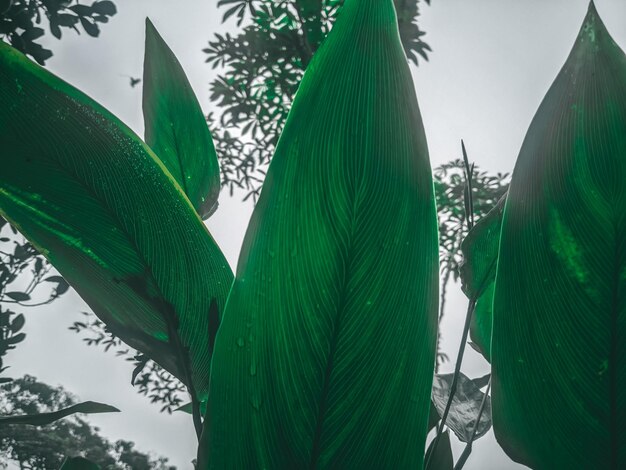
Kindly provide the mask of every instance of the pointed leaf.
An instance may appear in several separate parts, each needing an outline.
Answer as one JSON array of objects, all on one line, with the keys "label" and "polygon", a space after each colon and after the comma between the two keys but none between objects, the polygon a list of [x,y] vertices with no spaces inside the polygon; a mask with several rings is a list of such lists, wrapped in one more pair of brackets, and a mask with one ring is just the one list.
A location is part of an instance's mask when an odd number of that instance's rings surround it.
[{"label": "pointed leaf", "polygon": [[[190,366],[199,397],[207,395],[209,360],[207,325],[211,299],[216,298],[222,309],[233,276],[223,255],[175,181],[145,144],[116,118],[88,97],[30,61],[2,42],[0,52],[0,213],[15,225],[52,263],[114,334],[131,346],[143,352],[184,382],[188,382],[185,367]],[[47,278],[62,287],[61,279]]]},{"label": "pointed leaf", "polygon": [[464,293],[472,300],[476,302],[470,325],[470,335],[475,347],[489,362],[491,345],[493,296],[503,212],[506,199],[506,195],[499,200],[496,206],[475,225],[461,244],[461,251],[463,255],[463,262],[460,267],[460,276]]},{"label": "pointed leaf", "polygon": [[534,468],[626,469],[626,298],[626,56],[609,35],[592,4],[573,49],[533,120],[518,157],[505,209],[496,282],[492,347],[494,427],[498,441],[512,458]]},{"label": "pointed leaf", "polygon": [[29,415],[5,416],[0,416],[0,425],[7,425],[14,424],[40,426],[46,425],[73,414],[80,413],[92,414],[97,413],[119,412],[120,410],[112,406],[91,401],[87,401],[53,412],[44,413]]},{"label": "pointed leaf", "polygon": [[159,34],[151,22],[147,18],[144,71],[143,106],[146,142],[161,160],[180,185],[202,218],[206,218],[215,210],[220,187],[220,176],[217,155],[205,117],[191,86],[180,64],[173,53]]},{"label": "pointed leaf", "polygon": [[207,418],[212,424],[203,437],[199,468],[356,468],[422,468],[428,421],[437,324],[438,261],[437,224],[428,152],[411,76],[399,38],[392,0],[347,0],[332,31],[306,71],[277,148],[246,235],[235,282],[216,340]]}]

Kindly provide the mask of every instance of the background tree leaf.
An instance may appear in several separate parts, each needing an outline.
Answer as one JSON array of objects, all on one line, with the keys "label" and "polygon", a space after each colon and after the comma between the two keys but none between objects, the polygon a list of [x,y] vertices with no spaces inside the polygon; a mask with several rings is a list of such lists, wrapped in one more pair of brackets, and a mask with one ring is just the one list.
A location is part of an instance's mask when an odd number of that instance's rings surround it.
[{"label": "background tree leaf", "polygon": [[438,251],[436,213],[428,152],[410,71],[398,35],[396,17],[392,0],[347,0],[335,26],[307,69],[269,170],[245,238],[233,289],[216,340],[207,417],[212,426],[204,434],[198,468],[422,468],[428,421],[437,324]]},{"label": "background tree leaf", "polygon": [[626,186],[626,56],[610,36],[592,3],[571,53],[534,117],[522,146],[512,178],[504,214],[495,290],[492,347],[494,429],[499,443],[512,458],[533,468],[626,468],[626,434],[622,423],[626,422]]},{"label": "background tree leaf", "polygon": [[191,86],[180,64],[173,53],[161,37],[149,19],[146,19],[146,39],[143,83],[143,106],[146,141],[180,185],[202,218],[206,218],[215,210],[220,188],[220,175],[216,152],[205,117]]},{"label": "background tree leaf", "polygon": [[8,45],[0,44],[0,161],[3,170],[0,176],[0,213],[14,224],[52,263],[117,337],[150,357],[189,386],[191,374],[199,397],[206,396],[209,375],[208,320],[212,298],[216,298],[221,312],[232,280],[232,273],[223,255],[173,178],[143,142],[111,114],[77,90],[28,60]]},{"label": "background tree leaf", "polygon": [[20,424],[24,425],[41,426],[46,425],[63,418],[76,413],[85,413],[89,414],[98,413],[119,412],[120,410],[112,406],[92,401],[87,401],[53,412],[43,413],[31,415],[0,416],[0,425]]}]

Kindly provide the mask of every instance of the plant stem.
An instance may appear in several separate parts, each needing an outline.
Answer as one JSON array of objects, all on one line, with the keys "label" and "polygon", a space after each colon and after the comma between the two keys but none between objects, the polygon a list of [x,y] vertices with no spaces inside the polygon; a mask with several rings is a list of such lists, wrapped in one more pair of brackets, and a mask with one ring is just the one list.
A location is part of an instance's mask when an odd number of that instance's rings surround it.
[{"label": "plant stem", "polygon": [[470,325],[476,302],[476,299],[472,298],[469,302],[465,320],[464,328],[455,366],[454,374],[450,390],[450,394],[438,427],[436,436],[433,444],[432,451],[426,462],[425,469],[428,470],[432,456],[435,452],[444,428],[458,384],[458,379],[466,346]]}]

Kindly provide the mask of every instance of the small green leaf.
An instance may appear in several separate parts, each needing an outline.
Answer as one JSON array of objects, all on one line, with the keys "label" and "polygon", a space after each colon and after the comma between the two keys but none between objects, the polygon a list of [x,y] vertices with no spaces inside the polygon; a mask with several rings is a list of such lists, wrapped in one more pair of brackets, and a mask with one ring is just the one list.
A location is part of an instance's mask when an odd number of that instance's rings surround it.
[{"label": "small green leaf", "polygon": [[178,60],[154,27],[150,20],[146,18],[146,36],[144,70],[143,106],[146,141],[177,181],[201,217],[206,218],[212,214],[216,208],[220,187],[220,176],[217,155],[205,117],[191,86]]},{"label": "small green leaf", "polygon": [[27,301],[31,299],[30,295],[26,293],[17,291],[12,291],[14,292],[7,292],[3,295],[5,295],[15,301],[20,302]]},{"label": "small green leaf", "polygon": [[112,406],[91,401],[87,401],[53,412],[29,415],[7,416],[0,416],[0,425],[13,425],[17,424],[22,425],[43,426],[73,414],[80,413],[91,414],[100,413],[119,412],[120,410]]}]

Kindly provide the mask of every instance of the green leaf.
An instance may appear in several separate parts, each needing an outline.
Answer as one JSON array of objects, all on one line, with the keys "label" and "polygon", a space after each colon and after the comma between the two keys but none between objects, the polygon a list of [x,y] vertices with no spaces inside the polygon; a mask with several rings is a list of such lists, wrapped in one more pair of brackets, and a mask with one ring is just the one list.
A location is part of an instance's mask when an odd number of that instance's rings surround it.
[{"label": "green leaf", "polygon": [[[462,442],[470,442],[483,399],[485,394],[478,388],[485,379],[481,377],[478,384],[460,372],[455,394],[446,420],[446,424]],[[432,393],[432,401],[440,416],[442,416],[449,398],[451,386],[454,374],[438,374],[434,377]],[[486,434],[491,427],[491,408],[489,400],[486,401],[474,439],[475,440]]]},{"label": "green leaf", "polygon": [[216,207],[220,186],[220,175],[217,156],[210,132],[201,108],[190,84],[178,60],[154,27],[150,20],[146,18],[146,36],[144,70],[143,106],[146,141],[177,181],[202,218],[206,218],[212,214]]},{"label": "green leaf", "polygon": [[[134,133],[98,104],[5,44],[0,45],[0,214],[17,227],[45,255],[113,333],[129,345],[144,353],[188,385],[188,369],[193,372],[193,383],[200,399],[206,397],[209,370],[208,323],[211,301],[216,298],[221,312],[233,277],[226,260],[186,197],[155,155]],[[61,279],[47,278],[63,289]]]},{"label": "green leaf", "polygon": [[460,276],[463,290],[470,300],[476,302],[470,325],[470,336],[473,342],[473,346],[490,362],[490,356],[493,310],[493,297],[503,212],[506,199],[506,194],[489,213],[479,220],[460,245],[463,256],[463,262],[460,267]]},{"label": "green leaf", "polygon": [[80,413],[92,414],[97,413],[119,412],[120,410],[112,406],[91,401],[87,401],[53,412],[44,413],[29,415],[5,416],[0,416],[0,425],[14,425],[16,424],[23,425],[44,426],[73,414]]},{"label": "green leaf", "polygon": [[66,459],[60,469],[61,470],[99,470],[100,468],[98,465],[87,459],[82,457],[72,457]]},{"label": "green leaf", "polygon": [[452,453],[449,431],[445,431],[442,435],[440,440],[436,447],[435,454],[431,456],[432,451],[435,440],[432,441],[427,450],[424,460],[424,462],[430,461],[429,466],[429,470],[453,470],[454,466],[453,454]]},{"label": "green leaf", "polygon": [[537,469],[626,468],[626,296],[626,55],[611,38],[592,3],[570,56],[543,101],[529,129],[516,164],[504,213],[494,301],[494,320],[492,344],[494,429],[499,442],[512,459]]},{"label": "green leaf", "polygon": [[198,468],[359,468],[422,468],[428,420],[437,326],[438,261],[437,224],[428,151],[411,76],[398,35],[392,0],[347,0],[334,28],[306,71],[277,148],[245,238],[234,286],[216,339],[207,418],[211,423],[210,431],[204,433]]},{"label": "green leaf", "polygon": [[30,300],[31,298],[29,294],[23,292],[15,291],[13,292],[7,292],[3,294],[17,302],[21,302]]}]

